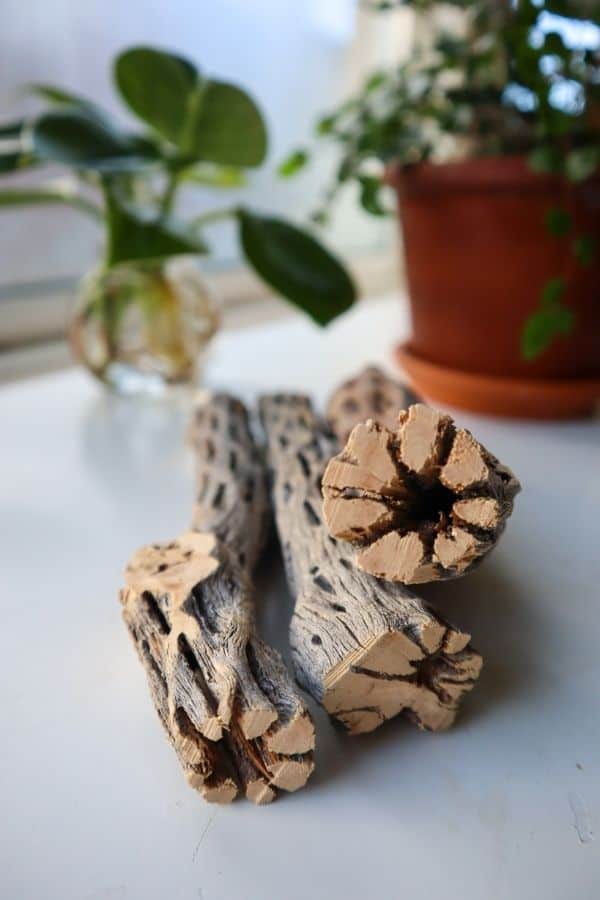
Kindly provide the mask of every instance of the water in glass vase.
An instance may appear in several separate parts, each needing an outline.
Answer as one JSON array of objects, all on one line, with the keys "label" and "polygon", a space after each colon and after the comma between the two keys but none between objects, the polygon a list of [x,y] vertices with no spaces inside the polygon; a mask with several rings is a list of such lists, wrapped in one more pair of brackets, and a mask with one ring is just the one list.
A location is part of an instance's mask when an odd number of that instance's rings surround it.
[{"label": "water in glass vase", "polygon": [[70,327],[71,344],[75,355],[95,376],[120,393],[161,393],[171,386],[196,385],[199,376],[206,348],[220,323],[217,306],[194,260],[186,256],[155,261],[138,261],[119,265],[107,270],[102,268],[95,269],[82,280]]}]

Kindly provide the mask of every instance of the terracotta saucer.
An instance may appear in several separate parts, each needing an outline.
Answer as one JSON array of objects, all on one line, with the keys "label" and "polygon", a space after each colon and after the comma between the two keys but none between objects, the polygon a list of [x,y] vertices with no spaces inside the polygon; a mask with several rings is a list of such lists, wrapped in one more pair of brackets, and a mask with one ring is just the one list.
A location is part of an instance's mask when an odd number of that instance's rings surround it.
[{"label": "terracotta saucer", "polygon": [[424,359],[413,352],[409,343],[402,343],[395,348],[394,355],[397,362],[404,371],[413,389],[426,399],[470,411],[492,415],[533,419],[561,419],[587,417],[594,413],[600,401],[600,378],[591,378],[556,380],[497,376],[471,373],[442,366]]}]

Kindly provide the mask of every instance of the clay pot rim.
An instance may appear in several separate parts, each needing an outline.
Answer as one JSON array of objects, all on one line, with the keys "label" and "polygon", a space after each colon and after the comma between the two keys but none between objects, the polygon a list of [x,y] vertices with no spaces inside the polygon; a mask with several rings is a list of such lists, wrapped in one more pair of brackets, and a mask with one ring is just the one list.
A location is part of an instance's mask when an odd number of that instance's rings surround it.
[{"label": "clay pot rim", "polygon": [[524,154],[510,154],[512,155],[476,157],[440,163],[426,162],[409,165],[391,163],[387,166],[384,177],[385,183],[394,187],[402,193],[436,193],[440,191],[528,191],[532,192],[545,191],[549,188],[566,187],[573,189],[586,185],[591,181],[600,183],[600,172],[596,173],[591,179],[578,185],[572,184],[559,175],[550,173],[536,173],[530,167]]}]

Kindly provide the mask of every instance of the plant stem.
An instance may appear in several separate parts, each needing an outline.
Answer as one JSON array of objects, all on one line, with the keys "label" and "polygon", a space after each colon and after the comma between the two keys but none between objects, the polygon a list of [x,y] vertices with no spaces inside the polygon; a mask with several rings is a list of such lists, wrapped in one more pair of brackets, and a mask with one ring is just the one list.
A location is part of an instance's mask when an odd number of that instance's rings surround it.
[{"label": "plant stem", "polygon": [[164,194],[160,206],[162,216],[168,216],[172,211],[177,190],[179,186],[179,173],[176,171],[170,171]]},{"label": "plant stem", "polygon": [[228,207],[220,210],[210,211],[194,218],[190,224],[195,227],[204,225],[234,217],[238,214],[238,207]]}]

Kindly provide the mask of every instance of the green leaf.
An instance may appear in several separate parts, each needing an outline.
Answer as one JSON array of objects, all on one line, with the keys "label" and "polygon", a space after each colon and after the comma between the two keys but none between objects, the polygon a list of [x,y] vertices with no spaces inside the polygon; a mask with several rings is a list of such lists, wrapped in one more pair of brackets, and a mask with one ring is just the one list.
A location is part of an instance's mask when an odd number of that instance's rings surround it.
[{"label": "green leaf", "polygon": [[236,86],[219,81],[203,79],[194,64],[179,56],[149,47],[135,47],[121,53],[115,63],[115,80],[120,94],[133,112],[162,136],[176,146],[183,158],[190,161],[203,160],[222,165],[241,167],[255,167],[264,161],[267,144],[266,128],[260,111],[248,94]]},{"label": "green leaf", "polygon": [[540,305],[545,308],[553,307],[560,303],[565,291],[566,285],[564,278],[560,277],[554,277],[545,284],[542,290],[540,300]]},{"label": "green leaf", "polygon": [[550,173],[560,172],[562,163],[562,159],[560,151],[555,145],[542,145],[534,149],[528,156],[528,162],[533,171],[540,173],[552,172]]},{"label": "green leaf", "polygon": [[205,87],[200,114],[190,129],[187,152],[196,159],[209,161],[222,165],[245,167],[254,167],[260,165],[265,158],[267,147],[267,137],[266,128],[260,111],[252,99],[241,89],[233,85],[217,81],[209,81]]},{"label": "green leaf", "polygon": [[93,102],[85,98],[57,86],[44,83],[32,83],[26,86],[26,91],[38,97],[56,105],[79,108],[84,113],[106,126],[109,130],[116,128],[109,114]]},{"label": "green leaf", "polygon": [[332,114],[320,118],[317,123],[315,129],[317,135],[322,136],[326,136],[332,133],[334,127],[336,122],[336,116]]},{"label": "green leaf", "polygon": [[570,232],[572,225],[572,220],[569,214],[561,208],[556,207],[549,210],[545,218],[545,225],[550,234],[557,237],[562,237]]},{"label": "green leaf", "polygon": [[567,154],[565,163],[566,167],[566,173],[569,179],[575,182],[582,181],[594,174],[600,165],[600,147],[594,146],[586,146],[571,151]]},{"label": "green leaf", "polygon": [[126,50],[117,57],[114,66],[114,76],[117,87],[124,101],[137,116],[170,142],[181,148],[186,130],[194,116],[198,114],[204,82],[195,66],[187,60],[179,56],[149,47],[140,46]]},{"label": "green leaf", "polygon": [[229,166],[221,166],[208,163],[199,163],[180,171],[178,177],[179,181],[215,188],[239,188],[246,186],[247,180],[244,172],[238,168]]},{"label": "green leaf", "polygon": [[386,209],[382,205],[380,197],[380,192],[383,186],[380,178],[372,176],[359,176],[360,192],[360,203],[365,210],[372,215],[379,216],[384,216],[388,214]]},{"label": "green leaf", "polygon": [[375,72],[368,77],[365,83],[364,88],[365,93],[369,94],[376,90],[386,82],[388,75],[384,72]]},{"label": "green leaf", "polygon": [[309,234],[284,221],[270,217],[264,217],[246,210],[238,210],[242,248],[248,261],[262,278],[277,291],[306,313],[318,324],[325,325],[350,308],[356,298],[356,289],[349,275],[340,262]]},{"label": "green leaf", "polygon": [[589,234],[584,234],[576,238],[574,245],[574,254],[582,266],[587,267],[592,265],[595,258],[597,247],[597,243],[593,235]]},{"label": "green leaf", "polygon": [[536,358],[550,346],[555,337],[572,331],[574,320],[573,312],[565,307],[558,306],[553,308],[541,309],[533,313],[525,322],[521,336],[521,351],[523,358],[530,361]]},{"label": "green leaf", "polygon": [[279,166],[277,171],[279,176],[287,178],[292,176],[305,167],[309,159],[309,155],[307,151],[302,148],[291,153]]},{"label": "green leaf", "polygon": [[46,113],[36,119],[33,125],[32,135],[35,154],[40,159],[60,163],[78,168],[105,171],[131,169],[135,169],[150,161],[148,146],[144,149],[139,142],[132,139],[79,109],[72,108],[59,111]]},{"label": "green leaf", "polygon": [[162,219],[147,220],[133,210],[122,205],[116,198],[109,185],[105,190],[108,235],[107,248],[107,265],[112,266],[125,261],[158,259],[188,253],[206,253],[208,248],[199,236],[186,231],[175,223]]}]

